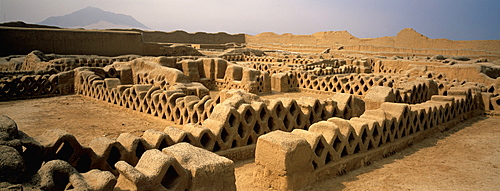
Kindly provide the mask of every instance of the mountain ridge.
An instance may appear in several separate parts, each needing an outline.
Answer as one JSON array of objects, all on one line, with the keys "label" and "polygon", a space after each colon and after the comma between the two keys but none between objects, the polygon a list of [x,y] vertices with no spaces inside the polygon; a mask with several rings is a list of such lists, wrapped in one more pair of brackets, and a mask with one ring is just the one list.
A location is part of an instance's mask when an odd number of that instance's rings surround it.
[{"label": "mountain ridge", "polygon": [[[117,26],[122,27],[127,27],[144,29],[148,29],[150,28],[141,23],[131,16],[129,15],[122,14],[105,11],[99,8],[90,6],[85,8],[81,9],[69,14],[61,16],[53,16],[48,18],[41,22],[37,23],[38,24],[57,26],[67,28],[80,28],[99,29],[116,28]],[[103,22],[108,23],[112,23],[109,25],[102,25]],[[97,24],[101,22],[101,25]]]}]

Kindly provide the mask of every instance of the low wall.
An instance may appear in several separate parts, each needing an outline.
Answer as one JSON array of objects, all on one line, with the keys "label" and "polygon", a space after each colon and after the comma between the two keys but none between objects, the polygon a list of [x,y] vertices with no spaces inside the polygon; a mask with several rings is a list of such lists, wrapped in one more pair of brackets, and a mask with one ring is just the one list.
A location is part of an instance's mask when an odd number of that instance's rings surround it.
[{"label": "low wall", "polygon": [[48,75],[17,75],[10,77],[0,79],[0,101],[20,99],[33,98],[71,94],[73,93],[73,71],[68,72],[64,72],[56,74]]},{"label": "low wall", "polygon": [[[120,190],[236,190],[233,161],[187,143],[176,144],[171,142],[168,147],[160,148],[160,144],[155,144],[159,138],[165,138],[165,134],[155,130],[147,130],[141,138],[128,133],[122,133],[116,140],[105,137],[99,137],[92,140],[88,147],[80,144],[74,136],[62,130],[55,129],[46,131],[42,134],[34,137],[30,137],[17,129],[16,123],[6,116],[0,116],[0,125],[9,129],[9,136],[4,138],[9,141],[0,144],[2,151],[10,154],[8,162],[2,163],[2,167],[12,168],[6,171],[2,169],[2,181],[6,172],[10,183],[24,183],[22,187],[39,188],[49,190],[63,190],[69,186],[76,190],[86,190],[107,191],[115,189]],[[16,166],[7,166],[14,162]]]},{"label": "low wall", "polygon": [[290,133],[280,131],[272,132],[260,137],[257,142],[255,158],[256,168],[254,172],[254,183],[263,188],[269,188],[281,190],[298,190],[315,182],[341,175],[347,172],[369,164],[375,160],[391,155],[430,135],[454,126],[464,120],[480,114],[484,111],[480,106],[481,98],[477,89],[464,87],[451,89],[448,96],[433,96],[431,100],[425,103],[412,105],[404,104],[384,103],[380,109],[374,110],[367,110],[362,116],[348,120],[336,118],[332,118],[311,125],[309,130],[295,130]]},{"label": "low wall", "polygon": [[[215,98],[211,98],[204,93],[198,93],[185,88],[174,89],[179,86],[172,85],[169,89],[164,87],[169,83],[135,84],[122,85],[120,78],[104,78],[97,74],[106,75],[98,68],[79,68],[75,74],[75,92],[93,98],[141,112],[147,113],[185,126],[180,129],[173,128],[166,133],[171,137],[181,137],[174,139],[180,142],[187,142],[214,152],[221,151],[254,144],[259,136],[274,130],[280,130],[307,129],[310,124],[334,116],[344,118],[349,118],[361,115],[365,109],[362,100],[347,94],[338,94],[324,101],[313,98],[303,98],[299,100],[285,99],[268,101],[259,99],[256,95],[239,90],[221,91]],[[189,123],[198,124],[191,128]],[[153,84],[163,84],[163,86],[157,86]],[[123,73],[118,69],[118,74]]]},{"label": "low wall", "polygon": [[[276,90],[287,92],[288,91],[299,91],[320,94],[328,94],[345,93],[363,97],[372,87],[379,86],[384,86],[392,88],[395,95],[395,102],[404,103],[418,103],[426,101],[430,98],[430,96],[438,93],[437,86],[434,82],[424,78],[413,79],[412,83],[400,79],[400,76],[386,75],[362,74],[356,74],[353,68],[346,67],[343,71],[338,72],[342,74],[331,74],[321,76],[303,71],[293,71],[285,73],[281,73],[273,75],[272,80],[272,86]],[[342,73],[351,72],[348,74],[343,74]]]}]

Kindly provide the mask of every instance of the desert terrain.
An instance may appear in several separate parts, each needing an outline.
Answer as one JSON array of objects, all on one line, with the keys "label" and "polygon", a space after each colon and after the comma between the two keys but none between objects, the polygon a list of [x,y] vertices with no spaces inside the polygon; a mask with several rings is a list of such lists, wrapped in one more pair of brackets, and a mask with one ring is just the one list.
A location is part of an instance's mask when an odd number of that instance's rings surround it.
[{"label": "desert terrain", "polygon": [[19,190],[300,190],[498,190],[500,175],[500,40],[455,41],[446,39],[431,39],[410,28],[401,30],[397,35],[375,38],[358,38],[345,31],[320,32],[309,35],[262,33],[256,35],[175,31],[167,32],[130,29],[96,30],[53,28],[23,23],[6,23],[0,29],[0,44],[0,189]]},{"label": "desert terrain", "polygon": [[[391,156],[336,178],[319,182],[304,189],[305,190],[427,190],[496,190],[500,185],[498,181],[500,177],[500,131],[498,127],[500,116],[479,116],[448,130],[432,136],[427,139]],[[139,136],[147,129],[153,129],[162,130],[165,126],[172,125],[155,117],[138,112],[126,110],[116,106],[76,95],[5,102],[0,102],[0,113],[8,116],[15,120],[20,130],[31,136],[37,136],[49,129],[62,129],[76,136],[81,143],[85,145],[93,138],[103,136],[115,138],[121,133],[130,132]],[[236,185],[238,190],[262,190],[262,188],[253,186],[253,170],[255,165],[253,159],[235,162]]]}]

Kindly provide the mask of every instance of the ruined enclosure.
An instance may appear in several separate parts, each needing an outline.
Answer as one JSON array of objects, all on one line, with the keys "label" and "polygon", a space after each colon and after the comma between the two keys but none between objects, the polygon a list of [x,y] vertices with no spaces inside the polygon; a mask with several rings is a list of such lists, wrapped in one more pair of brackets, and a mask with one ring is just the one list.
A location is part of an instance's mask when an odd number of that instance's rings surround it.
[{"label": "ruined enclosure", "polygon": [[[346,35],[337,33],[283,38],[274,34],[251,36],[177,32],[161,34],[150,32],[87,32],[58,29],[25,29],[2,27],[0,32],[7,35],[14,34],[39,33],[43,36],[66,35],[78,45],[78,38],[95,35],[81,49],[65,48],[67,42],[55,39],[52,43],[57,49],[43,50],[44,39],[19,43],[17,51],[22,52],[33,46],[43,49],[0,58],[0,100],[5,103],[73,94],[137,116],[171,124],[151,129],[119,133],[116,137],[95,135],[83,144],[77,136],[64,130],[52,129],[35,135],[19,130],[15,121],[7,116],[1,116],[1,150],[0,187],[14,189],[24,188],[56,190],[236,190],[235,162],[254,158],[255,164],[251,180],[255,189],[299,190],[344,174],[395,154],[435,134],[448,130],[470,119],[483,114],[494,115],[500,111],[500,45],[499,41],[463,42],[447,41],[439,43],[439,39],[414,39],[414,31],[405,29],[390,43],[355,44],[344,39]],[[16,38],[6,39],[3,34],[0,43],[15,44]],[[81,51],[96,51],[102,50],[100,55],[81,55]],[[337,41],[311,41],[329,36]],[[114,36],[101,44],[91,44],[109,36]],[[124,36],[130,36],[130,41],[117,43]]]}]

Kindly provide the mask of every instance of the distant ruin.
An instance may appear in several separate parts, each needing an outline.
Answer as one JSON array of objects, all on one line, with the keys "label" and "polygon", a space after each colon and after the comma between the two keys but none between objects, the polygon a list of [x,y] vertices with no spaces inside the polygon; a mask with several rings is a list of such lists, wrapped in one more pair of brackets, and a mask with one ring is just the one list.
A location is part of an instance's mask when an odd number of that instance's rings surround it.
[{"label": "distant ruin", "polygon": [[[28,135],[18,129],[15,121],[6,116],[0,116],[0,187],[9,189],[78,190],[235,190],[234,162],[255,157],[254,185],[263,189],[298,190],[314,183],[343,174],[395,153],[437,132],[446,130],[461,122],[482,114],[494,115],[500,113],[500,40],[466,41],[453,41],[445,39],[429,39],[411,29],[404,29],[397,36],[371,39],[359,39],[346,32],[321,32],[310,35],[301,35],[264,33],[254,36],[244,34],[164,32],[109,30],[79,30],[44,28],[27,28],[1,26],[0,32],[0,86],[0,101],[8,101],[74,94],[174,122],[177,126],[166,126],[163,131],[151,129],[138,136],[123,132],[118,138],[98,137],[84,146],[70,133],[55,129],[40,135]],[[304,96],[294,99],[285,97],[269,99],[262,96],[290,92],[302,92]],[[307,97],[314,94],[329,97],[325,99]]]}]

